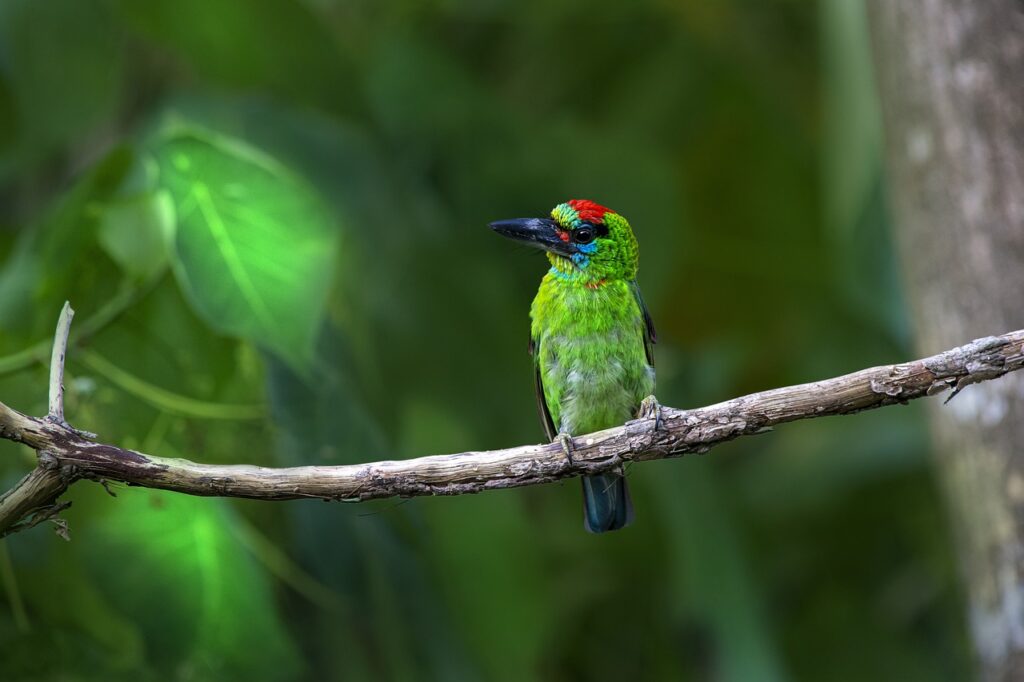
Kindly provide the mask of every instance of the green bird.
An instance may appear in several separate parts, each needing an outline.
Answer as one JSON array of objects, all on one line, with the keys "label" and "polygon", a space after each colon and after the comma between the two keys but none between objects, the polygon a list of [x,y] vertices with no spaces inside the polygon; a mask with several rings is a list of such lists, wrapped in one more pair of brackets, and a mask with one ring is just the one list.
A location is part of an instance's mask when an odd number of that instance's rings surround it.
[{"label": "green bird", "polygon": [[[653,397],[655,382],[653,347],[657,335],[636,281],[638,266],[638,244],[628,221],[620,215],[589,200],[571,200],[554,207],[549,218],[533,218],[496,221],[489,226],[501,235],[544,249],[551,265],[532,303],[530,351],[534,361],[538,410],[548,438],[561,441],[571,457],[571,436],[618,426],[635,417],[638,410],[658,406]],[[633,521],[632,503],[622,471],[585,476],[583,480],[584,521],[587,531],[597,533],[620,529]]]}]

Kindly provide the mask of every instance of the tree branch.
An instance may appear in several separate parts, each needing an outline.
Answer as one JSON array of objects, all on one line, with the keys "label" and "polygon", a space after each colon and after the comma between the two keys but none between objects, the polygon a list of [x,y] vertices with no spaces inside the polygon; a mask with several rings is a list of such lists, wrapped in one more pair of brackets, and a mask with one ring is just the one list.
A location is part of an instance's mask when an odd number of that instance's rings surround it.
[{"label": "tree branch", "polygon": [[[46,464],[42,462],[20,481],[14,488],[0,496],[0,538],[17,531],[29,528],[49,519],[55,519],[59,513],[70,506],[70,502],[56,503],[57,498],[64,493],[74,478],[74,474],[70,467],[60,465],[52,458],[48,458]],[[58,531],[66,538],[66,525],[61,522],[58,526]]]},{"label": "tree branch", "polygon": [[622,426],[574,438],[571,463],[558,443],[353,465],[274,468],[245,465],[216,465],[159,457],[94,441],[60,420],[29,417],[0,403],[0,437],[23,443],[40,453],[40,466],[14,489],[0,499],[0,536],[27,526],[23,516],[42,510],[52,516],[54,500],[78,477],[204,496],[220,496],[270,500],[313,498],[353,502],[397,496],[452,495],[538,484],[620,467],[625,461],[641,461],[705,452],[713,446],[743,436],[761,433],[781,423],[830,415],[850,414],[952,390],[950,397],[972,383],[994,379],[1024,366],[1024,329],[993,337],[986,337],[943,353],[909,363],[871,368],[831,379],[756,393],[698,409],[661,408],[660,414],[631,421]]},{"label": "tree branch", "polygon": [[[60,512],[70,506],[70,502],[57,504],[57,500],[77,476],[72,466],[61,463],[46,448],[33,445],[37,452],[39,461],[37,467],[20,481],[14,488],[0,496],[0,537],[35,525],[48,519],[55,519]],[[80,437],[87,435],[71,428],[64,419],[63,388],[64,367],[70,327],[74,312],[69,303],[65,302],[59,317],[55,333],[50,366],[48,412],[45,420]],[[14,411],[0,403],[0,436],[31,444],[25,437],[31,430],[34,420]],[[68,539],[66,523],[60,522],[57,530],[64,538]]]},{"label": "tree branch", "polygon": [[55,334],[51,357],[49,384],[49,402],[48,419],[61,424],[65,424],[63,398],[64,388],[63,383],[64,367],[71,322],[74,316],[74,311],[66,300],[60,314]]}]

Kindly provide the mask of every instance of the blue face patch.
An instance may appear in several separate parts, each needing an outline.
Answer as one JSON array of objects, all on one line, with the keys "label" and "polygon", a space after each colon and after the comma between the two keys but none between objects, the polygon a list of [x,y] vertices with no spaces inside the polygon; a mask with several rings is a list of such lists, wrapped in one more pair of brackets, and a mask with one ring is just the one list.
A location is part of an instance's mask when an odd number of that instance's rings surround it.
[{"label": "blue face patch", "polygon": [[576,253],[571,256],[571,259],[576,266],[581,269],[585,269],[589,265],[590,261],[589,257],[583,253]]},{"label": "blue face patch", "polygon": [[570,258],[579,269],[584,269],[590,265],[590,259],[588,256],[596,252],[598,247],[596,241],[585,244],[576,244],[575,246],[577,253],[573,254]]}]

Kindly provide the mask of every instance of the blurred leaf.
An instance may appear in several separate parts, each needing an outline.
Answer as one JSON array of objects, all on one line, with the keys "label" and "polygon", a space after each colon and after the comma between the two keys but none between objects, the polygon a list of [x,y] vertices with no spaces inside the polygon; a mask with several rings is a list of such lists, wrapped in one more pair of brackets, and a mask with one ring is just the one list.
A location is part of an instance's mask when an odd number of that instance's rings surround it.
[{"label": "blurred leaf", "polygon": [[111,258],[119,265],[126,274],[140,280],[147,280],[165,267],[168,261],[166,245],[167,236],[173,228],[173,207],[167,194],[162,192],[150,192],[142,195],[112,202],[99,208],[99,229],[98,236],[100,244]]},{"label": "blurred leaf", "polygon": [[160,170],[160,185],[170,193],[177,213],[172,242],[173,264],[176,277],[199,314],[216,330],[244,338],[273,351],[302,372],[309,367],[334,264],[335,239],[330,215],[311,189],[277,163],[240,143],[199,133],[179,132],[158,142],[154,151]]},{"label": "blurred leaf", "polygon": [[[292,679],[302,666],[293,644],[283,628],[265,572],[231,531],[236,515],[227,501],[159,492],[123,491],[109,507],[106,523],[88,532],[88,551],[95,564],[95,579],[101,583],[108,599],[138,622],[143,629],[150,654],[167,673],[190,679],[238,679],[248,675],[271,680]],[[126,557],[125,561],[110,562],[111,557]]]}]

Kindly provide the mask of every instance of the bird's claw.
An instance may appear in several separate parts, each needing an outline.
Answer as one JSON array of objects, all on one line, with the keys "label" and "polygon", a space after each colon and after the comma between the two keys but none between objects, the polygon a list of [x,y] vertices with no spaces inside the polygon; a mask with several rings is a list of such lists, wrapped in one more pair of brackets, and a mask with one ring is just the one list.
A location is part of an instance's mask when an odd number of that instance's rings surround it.
[{"label": "bird's claw", "polygon": [[661,430],[663,425],[662,414],[662,407],[653,394],[644,398],[641,403],[638,412],[638,418],[643,419],[648,419],[653,417],[655,421],[655,431]]},{"label": "bird's claw", "polygon": [[554,441],[559,443],[571,467],[575,465],[573,458],[573,440],[570,435],[563,433],[558,433]]}]

